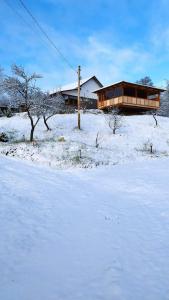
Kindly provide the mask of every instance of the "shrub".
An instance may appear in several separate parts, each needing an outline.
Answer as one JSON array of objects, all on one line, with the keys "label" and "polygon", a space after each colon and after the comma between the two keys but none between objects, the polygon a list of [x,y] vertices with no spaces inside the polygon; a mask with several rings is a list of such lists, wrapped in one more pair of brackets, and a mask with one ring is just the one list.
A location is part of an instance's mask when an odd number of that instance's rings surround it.
[{"label": "shrub", "polygon": [[66,141],[64,137],[65,136],[62,136],[58,138],[58,142],[65,142]]},{"label": "shrub", "polygon": [[0,142],[8,142],[9,140],[9,139],[6,133],[2,132],[1,134],[0,132]]}]

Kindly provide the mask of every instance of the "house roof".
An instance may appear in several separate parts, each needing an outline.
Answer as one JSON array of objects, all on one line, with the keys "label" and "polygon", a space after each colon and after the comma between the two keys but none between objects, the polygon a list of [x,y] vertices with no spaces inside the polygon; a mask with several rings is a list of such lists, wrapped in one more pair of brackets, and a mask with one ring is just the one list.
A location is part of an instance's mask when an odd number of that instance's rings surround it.
[{"label": "house roof", "polygon": [[132,87],[141,87],[145,89],[153,91],[158,91],[163,92],[166,90],[156,87],[152,86],[142,85],[137,83],[133,83],[125,81],[120,81],[115,83],[114,83],[110,85],[105,86],[99,89],[94,91],[94,93],[99,93],[100,91],[108,89],[108,88],[122,85],[122,84],[131,86]]},{"label": "house roof", "polygon": [[[59,91],[62,92],[64,92],[78,89],[78,82],[76,82],[69,84],[65,85],[60,88],[54,89],[54,90],[49,93],[52,94],[53,94]],[[97,82],[100,87],[103,87],[102,83],[98,80],[96,76],[92,76],[81,80],[80,82],[80,86],[84,85],[87,82],[92,79],[93,79]]]}]

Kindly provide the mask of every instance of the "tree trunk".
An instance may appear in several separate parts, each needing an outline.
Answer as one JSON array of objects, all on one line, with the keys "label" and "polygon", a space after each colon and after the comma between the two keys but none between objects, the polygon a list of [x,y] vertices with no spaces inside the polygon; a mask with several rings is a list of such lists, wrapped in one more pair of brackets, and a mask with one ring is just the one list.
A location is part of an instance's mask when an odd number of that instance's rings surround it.
[{"label": "tree trunk", "polygon": [[33,142],[34,132],[35,127],[34,124],[33,119],[31,115],[29,110],[27,111],[28,115],[29,119],[30,119],[31,127],[30,138],[30,142]]},{"label": "tree trunk", "polygon": [[116,129],[114,127],[113,132],[114,135],[116,133]]},{"label": "tree trunk", "polygon": [[157,115],[153,114],[153,117],[155,121],[156,127],[158,126],[158,122],[157,121],[156,116]]},{"label": "tree trunk", "polygon": [[47,118],[46,120],[45,116],[43,116],[44,123],[47,129],[47,131],[51,130],[51,129],[48,124],[47,122]]},{"label": "tree trunk", "polygon": [[34,136],[34,132],[35,128],[38,123],[40,119],[40,117],[37,117],[37,119],[35,123],[34,122],[33,118],[29,110],[27,111],[28,115],[28,116],[30,120],[31,126],[30,138],[30,142],[33,142]]},{"label": "tree trunk", "polygon": [[33,142],[34,136],[34,131],[35,127],[33,126],[31,129],[30,138],[30,142]]}]

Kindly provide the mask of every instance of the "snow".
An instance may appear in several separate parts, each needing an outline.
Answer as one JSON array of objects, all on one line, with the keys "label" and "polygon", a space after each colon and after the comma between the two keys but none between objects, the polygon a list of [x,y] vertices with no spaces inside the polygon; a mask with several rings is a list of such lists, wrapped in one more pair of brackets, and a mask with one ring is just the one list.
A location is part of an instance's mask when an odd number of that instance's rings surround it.
[{"label": "snow", "polygon": [[[64,92],[62,91],[67,91],[74,90],[78,88],[78,81],[71,83],[63,86],[62,85],[60,89],[59,87],[51,91],[50,90],[50,94],[52,94],[56,92],[60,91]],[[81,79],[80,84],[81,85],[82,85],[94,77],[95,76],[92,76],[87,78]]]},{"label": "snow", "polygon": [[139,84],[140,83],[135,83],[123,81],[117,81],[119,82],[115,82],[109,85],[105,86],[104,86],[101,88],[94,91],[95,92],[97,92],[113,86],[115,85],[119,85],[123,83],[129,84],[142,87],[146,88],[150,88],[155,90],[159,90],[159,91],[163,92],[166,90],[164,89],[159,87],[147,85]]},{"label": "snow", "polygon": [[[168,237],[169,227],[169,189],[168,185],[169,169],[169,122],[168,118],[158,117],[158,127],[156,127],[152,116],[123,116],[122,126],[114,136],[107,124],[104,115],[93,113],[82,114],[81,119],[82,131],[77,130],[77,114],[57,115],[50,120],[49,124],[53,131],[47,132],[41,120],[35,131],[35,144],[28,143],[30,125],[27,116],[23,113],[10,118],[0,118],[0,132],[6,132],[10,138],[10,143],[0,143],[0,269],[0,299],[5,300],[77,300],[99,300],[143,300],[168,300],[169,288],[169,241]],[[99,131],[99,148],[95,148],[95,139]],[[153,153],[149,153],[151,142],[153,146]]]},{"label": "snow", "polygon": [[[155,123],[152,116],[143,115],[139,116],[125,116],[122,120],[122,126],[114,136],[105,119],[105,116],[101,114],[87,113],[81,115],[81,122],[82,130],[80,131],[75,128],[77,125],[77,114],[73,114],[57,115],[49,120],[49,124],[53,131],[47,132],[42,119],[35,130],[35,138],[36,142],[33,145],[28,142],[24,142],[24,140],[28,141],[29,137],[30,126],[29,121],[25,114],[17,115],[11,118],[0,118],[0,132],[4,131],[11,137],[9,144],[0,143],[0,153],[4,155],[13,156],[24,159],[55,168],[90,168],[98,166],[110,166],[118,164],[122,164],[135,161],[142,161],[156,159],[169,156],[169,139],[168,135],[169,129],[169,118],[158,117],[159,127],[154,127]],[[96,148],[96,138],[98,132],[99,134],[99,148]],[[150,155],[150,144],[153,143],[153,149],[154,153]],[[81,159],[80,157],[81,150]]]},{"label": "snow", "polygon": [[[169,287],[169,241],[168,237],[169,225],[169,190],[168,186],[169,168],[169,159],[164,159],[137,161],[107,168],[57,170],[42,166],[37,167],[35,164],[1,156],[0,163],[0,226],[1,230],[0,251],[0,299],[7,300],[57,300],[87,300],[113,300],[151,300],[168,299]],[[138,118],[138,127],[142,119]],[[15,122],[11,120],[11,129]]]}]

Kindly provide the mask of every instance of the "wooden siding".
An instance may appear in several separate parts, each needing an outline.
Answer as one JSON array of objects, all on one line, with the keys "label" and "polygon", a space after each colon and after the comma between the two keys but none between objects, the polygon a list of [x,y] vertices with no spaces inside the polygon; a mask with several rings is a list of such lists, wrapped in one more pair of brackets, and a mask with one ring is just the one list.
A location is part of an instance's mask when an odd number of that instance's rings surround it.
[{"label": "wooden siding", "polygon": [[158,98],[153,100],[146,99],[133,97],[125,96],[121,96],[119,97],[113,98],[108,100],[104,100],[102,101],[98,100],[98,108],[102,109],[107,107],[114,106],[122,106],[138,107],[148,109],[157,109],[160,107],[160,103]]}]

